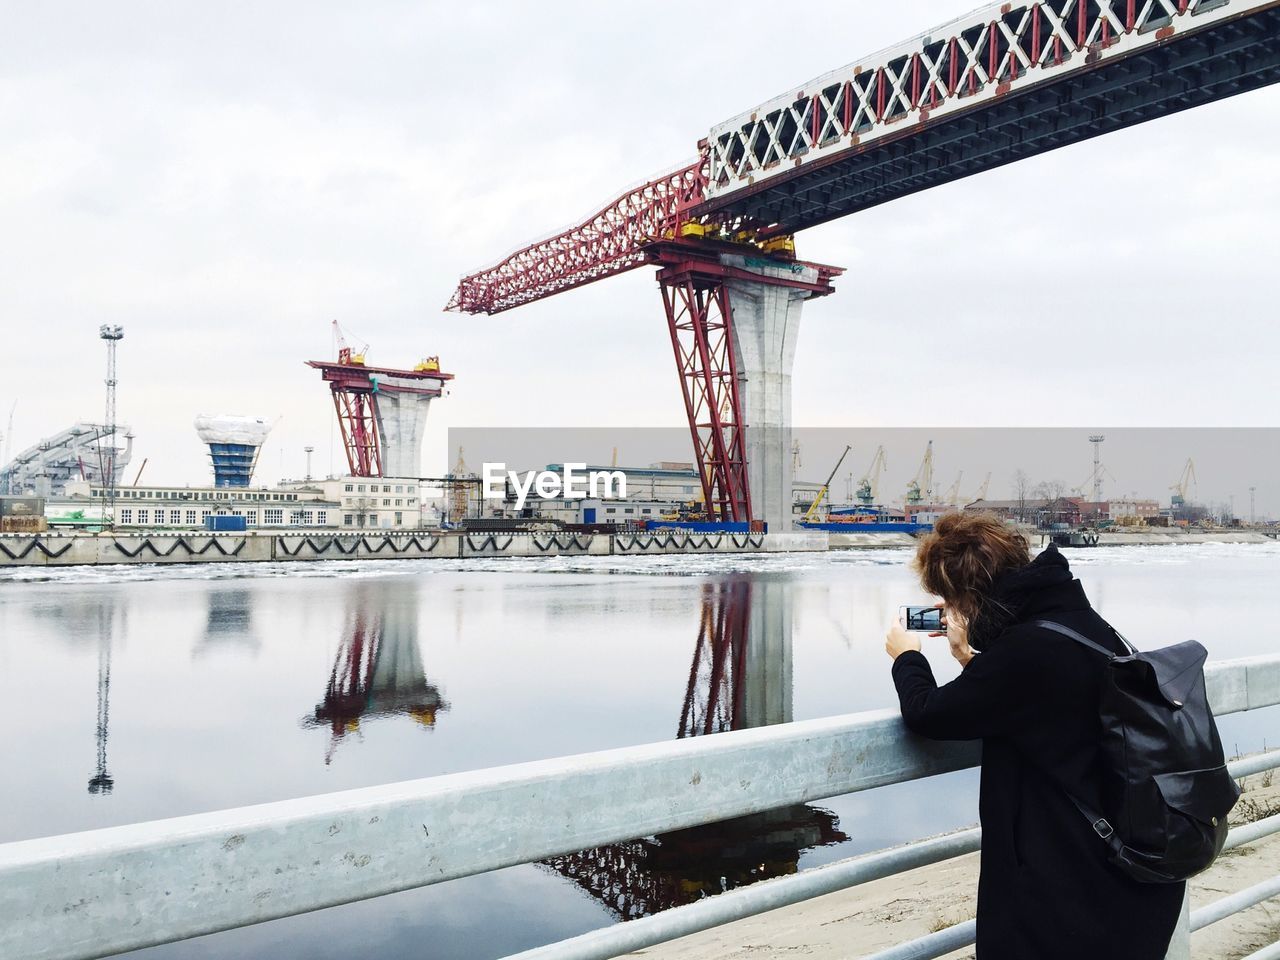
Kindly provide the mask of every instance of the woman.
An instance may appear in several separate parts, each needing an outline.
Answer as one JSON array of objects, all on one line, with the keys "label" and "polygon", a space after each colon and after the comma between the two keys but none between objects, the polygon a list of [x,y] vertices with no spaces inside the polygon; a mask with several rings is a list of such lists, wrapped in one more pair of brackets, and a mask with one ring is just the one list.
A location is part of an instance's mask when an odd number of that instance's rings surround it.
[{"label": "woman", "polygon": [[982,830],[981,866],[977,906],[977,960],[1162,960],[1179,916],[1185,884],[1140,884],[1107,863],[1107,848],[1069,798],[1069,792],[1096,809],[1100,806],[1097,761],[1101,731],[1097,713],[1105,658],[1064,636],[1030,623],[1041,618],[1065,625],[1118,653],[1126,652],[1116,634],[1092,608],[1062,554],[1052,545],[1032,560],[1025,539],[993,515],[952,513],[941,518],[919,546],[915,563],[924,588],[942,599],[950,651],[964,668],[957,679],[938,688],[918,637],[895,622],[885,643],[907,728],[933,740],[983,739],[979,811]]}]

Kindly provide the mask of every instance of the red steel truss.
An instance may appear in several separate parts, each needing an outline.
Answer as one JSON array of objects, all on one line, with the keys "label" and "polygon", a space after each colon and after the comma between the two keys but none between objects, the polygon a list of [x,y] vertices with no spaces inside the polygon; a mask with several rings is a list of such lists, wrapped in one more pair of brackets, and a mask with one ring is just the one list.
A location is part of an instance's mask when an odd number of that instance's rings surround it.
[{"label": "red steel truss", "polygon": [[372,389],[345,387],[335,382],[332,386],[333,399],[351,475],[357,477],[382,477],[381,448]]},{"label": "red steel truss", "polygon": [[644,265],[643,247],[648,243],[673,236],[685,210],[702,201],[706,162],[705,154],[697,162],[633,188],[581,224],[519,250],[493,266],[461,281],[446,309],[464,312],[493,314]]},{"label": "red steel truss", "polygon": [[704,584],[700,625],[689,675],[677,736],[682,738],[742,729],[743,690],[751,608],[751,582],[747,580],[732,580],[725,582]]},{"label": "red steel truss", "polygon": [[493,314],[638,267],[645,244],[679,235],[687,223],[730,239],[746,229],[745,239],[781,236],[1005,163],[1279,80],[1274,61],[1280,0],[1024,0],[996,2],[861,61],[839,68],[708,129],[696,162],[630,190],[579,225],[519,250],[497,264],[462,280],[446,309]]},{"label": "red steel truss", "polygon": [[702,273],[693,266],[677,265],[660,273],[660,285],[702,485],[703,499],[709,517],[731,522],[749,522],[752,518],[745,445],[745,433],[728,291],[722,278]]},{"label": "red steel truss", "polygon": [[307,361],[307,365],[320,370],[325,381],[329,381],[351,477],[379,477],[383,475],[381,446],[382,442],[378,424],[377,398],[379,391],[379,378],[396,382],[383,387],[385,391],[421,393],[433,397],[441,397],[445,382],[453,379],[453,375],[434,369],[402,370],[368,366],[353,360],[350,348],[341,348],[338,361]]},{"label": "red steel truss", "polygon": [[[817,282],[808,282],[790,271],[784,277],[772,277],[721,263],[721,253],[741,253],[739,246],[708,241],[682,240],[651,244],[645,251],[646,260],[661,266],[658,277],[701,481],[705,509],[710,519],[727,522],[752,522],[753,518],[748,476],[745,417],[740,386],[744,378],[739,367],[728,281],[801,288],[818,297],[833,292],[831,280],[842,273],[842,269],[814,264],[800,264],[817,270]],[[797,266],[794,260],[755,258],[762,261]]]}]

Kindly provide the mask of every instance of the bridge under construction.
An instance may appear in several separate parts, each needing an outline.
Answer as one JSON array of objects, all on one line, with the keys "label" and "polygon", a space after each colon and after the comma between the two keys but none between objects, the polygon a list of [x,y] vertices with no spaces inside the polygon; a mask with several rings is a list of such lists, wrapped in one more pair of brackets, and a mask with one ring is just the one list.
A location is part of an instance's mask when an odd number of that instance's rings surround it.
[{"label": "bridge under construction", "polygon": [[[447,308],[468,313],[495,314],[642,266],[655,265],[708,514],[726,521],[763,521],[783,531],[791,522],[791,376],[803,303],[831,293],[841,269],[796,260],[794,235],[804,229],[1038,154],[1280,81],[1280,0],[1039,0],[992,4],[904,43],[787,90],[768,102],[712,127],[698,144],[696,159],[605,204],[591,218],[462,279]],[[1028,197],[1027,219],[1043,219],[1047,210],[1044,196]],[[983,228],[975,210],[975,240]],[[1071,196],[1053,202],[1071,209]]]}]

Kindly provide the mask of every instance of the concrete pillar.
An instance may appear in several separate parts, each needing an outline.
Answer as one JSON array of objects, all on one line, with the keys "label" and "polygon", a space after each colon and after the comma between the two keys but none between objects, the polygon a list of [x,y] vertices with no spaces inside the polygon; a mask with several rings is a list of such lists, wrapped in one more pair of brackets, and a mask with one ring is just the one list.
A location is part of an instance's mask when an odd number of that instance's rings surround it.
[{"label": "concrete pillar", "polygon": [[[812,295],[809,291],[762,282],[730,280],[727,285],[733,318],[741,397],[746,425],[746,452],[754,518],[766,521],[770,532],[785,533],[792,530],[792,392],[791,379],[803,303]],[[815,284],[819,280],[818,270],[799,264],[787,264],[736,255],[723,255],[721,263],[767,277],[794,278]]]},{"label": "concrete pillar", "polygon": [[421,451],[429,406],[433,396],[422,391],[422,381],[380,376],[377,379],[376,414],[381,440],[382,476],[411,479],[421,475]]},{"label": "concrete pillar", "polygon": [[751,586],[744,679],[742,686],[742,729],[792,722],[793,718],[793,664],[792,641],[793,635],[792,584],[780,580],[752,579]]}]

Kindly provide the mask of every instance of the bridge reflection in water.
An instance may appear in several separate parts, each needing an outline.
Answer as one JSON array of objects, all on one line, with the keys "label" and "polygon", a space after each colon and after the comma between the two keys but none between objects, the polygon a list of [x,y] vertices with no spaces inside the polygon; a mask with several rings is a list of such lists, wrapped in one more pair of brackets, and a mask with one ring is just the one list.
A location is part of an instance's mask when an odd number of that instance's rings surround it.
[{"label": "bridge reflection in water", "polygon": [[[594,848],[545,861],[543,865],[570,879],[622,920],[634,919],[764,879],[797,872],[803,851],[848,840],[832,811],[800,803],[757,814],[624,843]],[[792,631],[791,584],[785,581],[742,577],[704,584],[695,646],[677,733],[682,738],[789,722],[793,719],[792,690]]]},{"label": "bridge reflection in water", "polygon": [[418,641],[418,611],[413,594],[397,591],[392,583],[372,582],[355,586],[324,698],[302,722],[305,727],[329,727],[330,739],[324,762],[330,764],[340,742],[350,733],[359,733],[361,720],[394,716],[409,716],[426,729],[434,728],[438,713],[449,709],[438,686],[426,677]]}]

